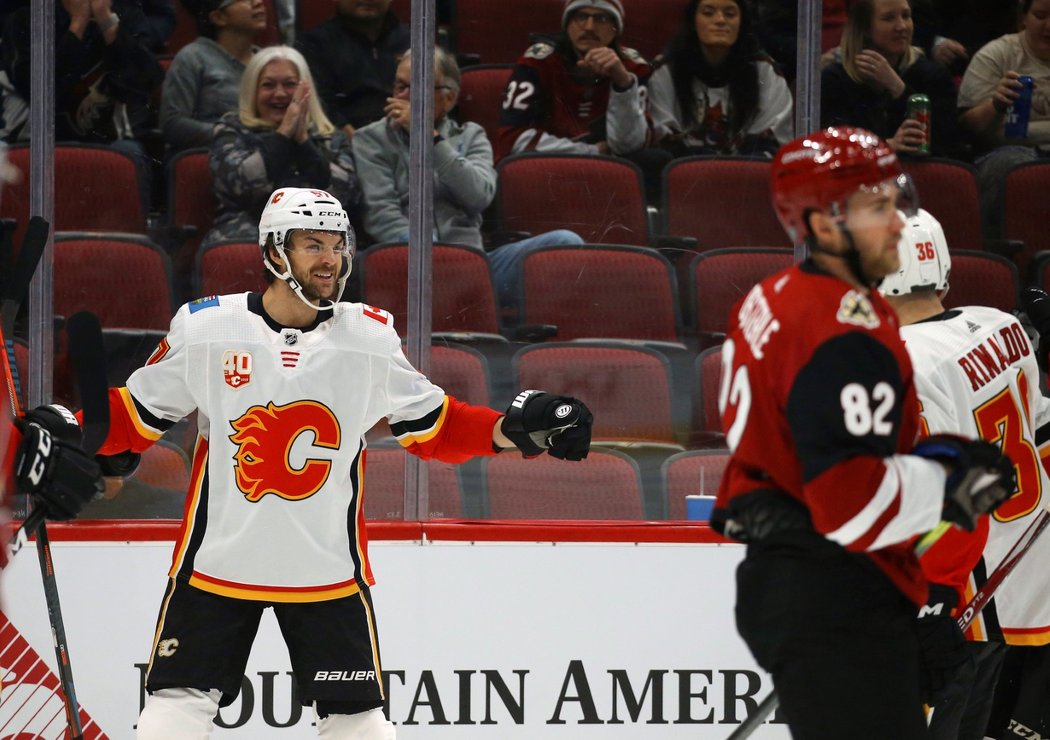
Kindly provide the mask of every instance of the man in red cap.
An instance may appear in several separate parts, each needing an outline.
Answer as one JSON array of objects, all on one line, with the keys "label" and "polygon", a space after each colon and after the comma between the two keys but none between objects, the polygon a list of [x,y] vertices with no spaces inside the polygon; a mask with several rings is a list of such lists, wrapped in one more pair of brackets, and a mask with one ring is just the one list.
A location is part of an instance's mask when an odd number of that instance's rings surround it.
[{"label": "man in red cap", "polygon": [[737,573],[736,626],[760,665],[772,674],[782,711],[796,740],[849,737],[854,740],[917,740],[925,736],[916,614],[927,599],[927,585],[912,546],[914,538],[946,520],[968,529],[1014,491],[1013,465],[993,444],[936,434],[915,445],[919,419],[912,367],[898,332],[898,317],[876,289],[881,279],[899,269],[897,245],[904,226],[897,209],[908,211],[910,187],[891,148],[875,135],[860,129],[832,128],[793,140],[779,150],[772,167],[773,202],[782,224],[796,244],[807,246],[812,257],[757,284],[730,314],[730,328],[722,350],[723,368],[719,405],[731,455],[719,492],[711,524],[727,536],[748,543],[747,554]]}]

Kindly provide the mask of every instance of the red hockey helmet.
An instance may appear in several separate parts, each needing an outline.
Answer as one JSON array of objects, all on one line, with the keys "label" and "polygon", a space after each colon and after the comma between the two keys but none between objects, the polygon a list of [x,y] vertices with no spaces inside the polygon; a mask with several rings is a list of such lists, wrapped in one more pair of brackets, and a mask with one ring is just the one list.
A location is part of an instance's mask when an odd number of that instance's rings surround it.
[{"label": "red hockey helmet", "polygon": [[902,171],[895,153],[885,141],[865,129],[847,127],[831,127],[796,139],[781,147],[773,162],[771,176],[773,204],[781,223],[795,244],[802,243],[809,232],[805,217],[812,211],[825,211],[844,217],[846,200],[860,189],[874,190],[889,184],[897,186],[906,202],[897,205],[907,212],[913,212],[917,205],[909,179]]}]

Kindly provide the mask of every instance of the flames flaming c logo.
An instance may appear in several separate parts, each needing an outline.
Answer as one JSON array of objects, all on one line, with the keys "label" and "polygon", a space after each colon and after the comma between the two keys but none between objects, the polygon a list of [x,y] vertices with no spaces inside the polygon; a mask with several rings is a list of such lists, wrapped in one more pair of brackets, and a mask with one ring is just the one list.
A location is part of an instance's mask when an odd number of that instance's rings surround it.
[{"label": "flames flaming c logo", "polygon": [[308,458],[302,468],[293,468],[289,458],[292,447],[297,438],[305,432],[313,432],[315,446],[334,450],[340,447],[340,428],[334,414],[328,407],[313,401],[298,401],[285,405],[252,406],[239,418],[230,424],[237,432],[228,438],[239,447],[234,455],[237,486],[249,501],[256,502],[269,493],[291,501],[305,499],[317,492],[324,485],[333,465],[330,460]]}]

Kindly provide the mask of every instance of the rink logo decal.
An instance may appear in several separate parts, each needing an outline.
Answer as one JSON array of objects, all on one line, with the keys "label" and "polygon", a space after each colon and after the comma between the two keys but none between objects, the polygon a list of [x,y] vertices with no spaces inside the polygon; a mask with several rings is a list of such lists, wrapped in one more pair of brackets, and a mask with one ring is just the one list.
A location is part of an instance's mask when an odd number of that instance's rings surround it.
[{"label": "rink logo decal", "polygon": [[[67,734],[65,708],[58,678],[3,613],[0,613],[0,724],[0,738],[33,738],[37,740],[63,740]],[[80,716],[84,740],[109,740],[107,736],[81,706]]]},{"label": "rink logo decal", "polygon": [[157,649],[157,656],[163,658],[171,657],[174,656],[179,646],[179,640],[175,638],[169,638],[159,641]]},{"label": "rink logo decal", "polygon": [[860,326],[870,329],[876,329],[881,323],[868,297],[856,291],[850,290],[843,296],[836,319],[841,323]]},{"label": "rink logo decal", "polygon": [[235,389],[243,388],[250,383],[253,370],[253,358],[250,352],[226,350],[223,355],[222,363],[224,380],[227,385]]},{"label": "rink logo decal", "polygon": [[331,471],[331,459],[308,457],[313,449],[338,450],[341,443],[341,430],[334,413],[325,405],[312,401],[298,401],[284,405],[277,405],[271,402],[264,406],[254,405],[230,424],[236,432],[228,437],[238,448],[234,456],[236,485],[249,501],[258,501],[268,493],[289,500],[301,500],[313,495],[324,485]]}]

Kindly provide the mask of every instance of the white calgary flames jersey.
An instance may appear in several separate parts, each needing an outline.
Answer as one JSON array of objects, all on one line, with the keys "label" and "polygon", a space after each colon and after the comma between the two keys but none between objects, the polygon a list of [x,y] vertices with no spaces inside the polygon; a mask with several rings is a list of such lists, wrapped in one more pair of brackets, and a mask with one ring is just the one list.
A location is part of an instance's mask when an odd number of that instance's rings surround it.
[{"label": "white calgary flames jersey", "polygon": [[[1015,316],[987,307],[967,307],[947,312],[936,319],[902,327],[901,333],[912,360],[923,423],[931,434],[950,433],[982,438],[999,445],[1016,466],[1018,489],[992,516],[982,561],[970,577],[967,599],[997,566],[1041,509],[1050,503],[1050,480],[1042,463],[1036,439],[1036,430],[1050,422],[1050,400],[1041,395],[1039,370],[1031,343]],[[1042,536],[997,591],[995,597],[971,629],[975,639],[1001,635],[1010,644],[1044,644],[1050,641],[1050,578],[1046,565],[1050,562],[1050,536]]]},{"label": "white calgary flames jersey", "polygon": [[441,424],[448,401],[443,391],[409,365],[389,313],[363,304],[336,303],[333,316],[308,331],[273,328],[262,315],[249,309],[250,294],[206,298],[183,306],[172,320],[170,332],[147,363],[128,379],[125,402],[140,435],[155,438],[172,423],[198,409],[198,434],[185,519],[175,550],[170,574],[208,591],[233,597],[274,601],[317,601],[345,596],[374,581],[368,563],[361,490],[365,432],[385,417],[400,430],[399,438],[423,439]]}]

